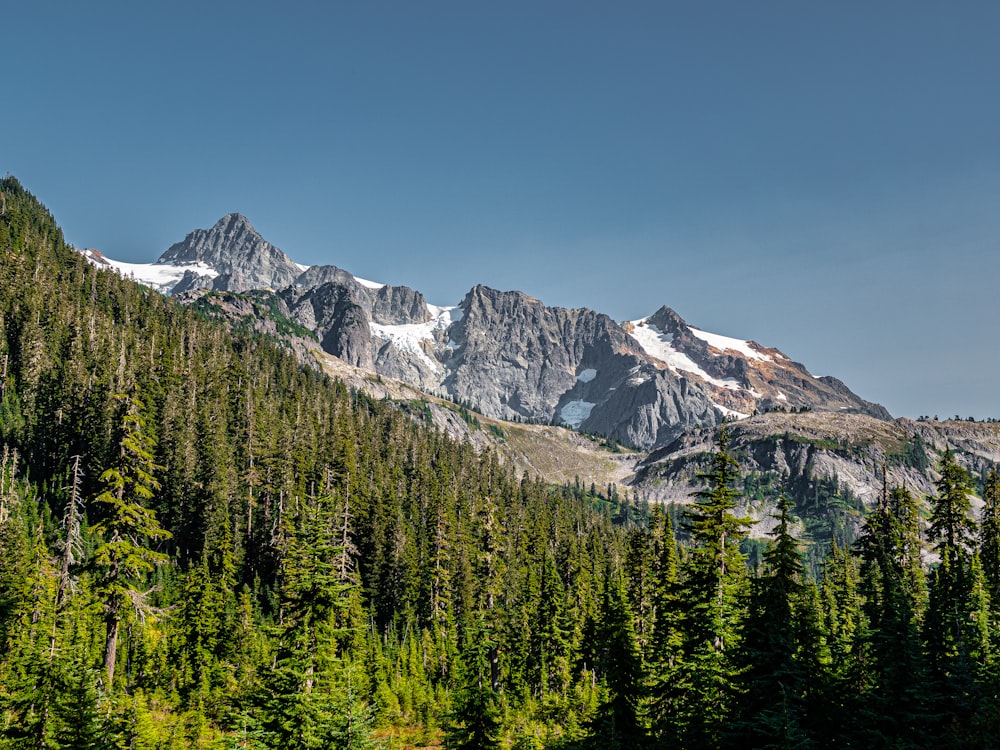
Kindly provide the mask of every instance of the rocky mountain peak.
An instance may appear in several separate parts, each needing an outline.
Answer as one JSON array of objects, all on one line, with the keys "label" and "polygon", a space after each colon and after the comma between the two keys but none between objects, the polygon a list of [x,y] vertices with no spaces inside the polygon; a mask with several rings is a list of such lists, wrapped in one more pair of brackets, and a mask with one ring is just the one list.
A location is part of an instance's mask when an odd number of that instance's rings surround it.
[{"label": "rocky mountain peak", "polygon": [[542,308],[543,304],[539,300],[520,291],[502,291],[478,283],[468,291],[460,306],[467,312],[479,309],[493,311],[501,311],[519,308]]},{"label": "rocky mountain peak", "polygon": [[[156,262],[162,265],[183,265],[203,263],[215,270],[218,274],[211,283],[213,288],[240,291],[258,288],[281,288],[292,284],[302,270],[281,250],[262,238],[246,217],[238,213],[229,213],[209,229],[198,229],[189,233],[182,242],[176,243],[166,250]],[[189,284],[197,284],[197,279],[190,279]],[[175,294],[183,289],[174,289]]]},{"label": "rocky mountain peak", "polygon": [[235,235],[244,232],[251,232],[259,237],[260,235],[254,228],[248,219],[242,214],[238,212],[234,212],[225,215],[214,225],[210,231],[221,231],[231,235]]},{"label": "rocky mountain peak", "polygon": [[663,306],[647,319],[648,323],[655,325],[661,331],[666,334],[678,335],[688,331],[688,325],[681,316],[668,306]]}]

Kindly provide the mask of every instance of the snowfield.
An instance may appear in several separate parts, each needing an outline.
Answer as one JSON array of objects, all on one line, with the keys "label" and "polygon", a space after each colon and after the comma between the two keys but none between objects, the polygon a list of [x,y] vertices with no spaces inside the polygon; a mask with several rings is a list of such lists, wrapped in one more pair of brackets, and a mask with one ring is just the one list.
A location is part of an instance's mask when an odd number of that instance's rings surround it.
[{"label": "snowfield", "polygon": [[364,287],[377,290],[382,288],[386,286],[386,284],[372,281],[355,276],[353,276],[354,280],[359,284]]},{"label": "snowfield", "polygon": [[632,322],[633,329],[630,335],[636,340],[647,354],[665,363],[674,372],[680,371],[693,374],[714,385],[731,390],[742,390],[742,386],[734,379],[720,379],[712,376],[701,368],[687,355],[675,349],[672,345],[672,334],[664,333],[654,325],[647,322],[647,318]]},{"label": "snowfield", "polygon": [[[428,304],[429,310],[433,316],[431,320],[419,324],[385,325],[370,323],[369,327],[373,336],[390,342],[396,348],[414,355],[431,370],[441,370],[440,363],[428,356],[423,347],[423,342],[434,340],[436,332],[446,330],[454,323],[462,319],[463,312],[456,307],[440,307]],[[454,343],[449,340],[449,346]]]},{"label": "snowfield", "polygon": [[739,352],[748,358],[760,361],[773,361],[772,357],[758,351],[751,346],[750,342],[724,336],[717,334],[707,332],[688,326],[689,329],[694,336],[706,342],[712,347],[721,351],[732,350]]},{"label": "snowfield", "polygon": [[578,429],[582,423],[590,416],[592,410],[597,404],[580,400],[575,400],[568,403],[560,409],[559,415],[562,423],[574,429]]},{"label": "snowfield", "polygon": [[149,263],[130,263],[113,260],[97,252],[86,250],[82,253],[91,263],[99,268],[111,268],[124,277],[133,279],[162,293],[168,293],[183,277],[187,271],[192,271],[198,275],[214,278],[219,275],[217,271],[203,262],[183,265],[176,265]]},{"label": "snowfield", "polygon": [[717,403],[712,402],[714,407],[720,411],[725,417],[740,420],[749,418],[750,415],[729,408]]}]

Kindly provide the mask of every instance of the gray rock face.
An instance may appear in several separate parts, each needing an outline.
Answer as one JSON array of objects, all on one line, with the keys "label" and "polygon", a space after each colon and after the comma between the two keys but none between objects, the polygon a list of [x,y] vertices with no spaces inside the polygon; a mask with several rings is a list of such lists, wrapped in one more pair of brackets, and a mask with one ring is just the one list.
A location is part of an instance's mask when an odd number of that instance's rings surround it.
[{"label": "gray rock face", "polygon": [[350,289],[354,302],[362,307],[372,322],[382,325],[400,325],[427,322],[431,316],[426,301],[421,293],[404,286],[381,285],[378,289],[359,283],[353,275],[335,266],[324,265],[310,267],[295,279],[295,287],[312,288],[327,283],[331,283],[344,286]]},{"label": "gray rock face", "polygon": [[302,287],[316,287],[326,283],[331,283],[349,286],[361,286],[349,272],[332,265],[319,265],[309,267],[295,278],[294,285]]},{"label": "gray rock face", "polygon": [[606,400],[596,406],[586,423],[588,431],[614,437],[624,444],[647,448],[667,444],[692,427],[715,426],[721,422],[722,416],[700,383],[643,365],[623,384],[615,388]]},{"label": "gray rock face", "polygon": [[[824,391],[830,394],[829,398],[844,403],[842,410],[852,413],[866,414],[879,419],[888,420],[892,419],[891,414],[882,405],[861,399],[855,394],[840,380],[832,376],[823,376],[814,379],[823,385]],[[806,369],[801,365],[794,363],[804,371]]]},{"label": "gray rock face", "polygon": [[752,357],[732,349],[719,350],[703,337],[695,334],[692,328],[673,310],[664,306],[646,320],[672,338],[673,349],[686,356],[714,380],[729,383],[730,387],[709,389],[717,403],[745,414],[761,411],[804,409],[864,414],[880,419],[891,419],[889,412],[882,406],[861,399],[835,377],[813,377],[803,365],[790,359],[776,349],[763,347],[755,342],[740,342],[757,355]]},{"label": "gray rock face", "polygon": [[354,366],[370,370],[374,370],[373,345],[368,317],[363,306],[357,302],[356,290],[349,286],[327,282],[318,286],[305,289],[293,286],[283,290],[278,294],[288,307],[290,317],[316,334],[321,346],[325,351],[346,361]]},{"label": "gray rock face", "polygon": [[[946,448],[952,450],[958,463],[977,476],[1000,461],[1000,424],[877,419],[863,414],[814,412],[761,414],[732,425],[729,451],[739,462],[744,473],[780,477],[780,485],[798,505],[797,513],[830,513],[830,507],[813,505],[817,480],[837,484],[868,508],[877,502],[884,485],[906,487],[919,500],[936,493],[935,483],[940,454]],[[630,485],[639,495],[651,501],[689,503],[693,492],[703,487],[697,475],[706,468],[709,455],[715,450],[713,430],[690,430],[672,443],[650,453],[640,464]],[[752,534],[764,537],[774,525],[773,496],[763,504],[740,509],[758,520]],[[855,525],[861,518],[855,514]]]},{"label": "gray rock face", "polygon": [[201,275],[193,270],[187,270],[181,279],[170,291],[170,295],[177,296],[189,292],[197,290],[210,290],[214,288],[215,277],[206,275]]},{"label": "gray rock face", "polygon": [[[222,218],[209,230],[194,230],[181,242],[173,245],[157,260],[158,264],[181,265],[202,262],[214,268],[220,275],[213,280],[212,287],[217,290],[242,291],[258,288],[280,288],[290,285],[303,272],[285,253],[262,238],[246,218],[236,212]],[[184,289],[175,288],[172,293],[195,288],[196,278],[188,279],[187,274],[181,283],[187,283]]]},{"label": "gray rock face", "polygon": [[497,418],[561,423],[584,431],[607,435],[632,446],[647,447],[669,441],[689,425],[717,424],[722,417],[699,382],[662,370],[620,326],[607,316],[587,309],[570,310],[547,307],[537,300],[518,292],[500,292],[478,285],[459,305],[465,315],[449,332],[457,344],[444,385],[448,393]]},{"label": "gray rock face", "polygon": [[421,293],[404,286],[392,286],[386,285],[375,291],[371,296],[371,303],[370,314],[373,322],[383,325],[401,325],[428,322],[432,317],[425,299]]},{"label": "gray rock face", "polygon": [[445,385],[450,393],[462,400],[475,404],[491,416],[506,419],[520,418],[530,421],[551,421],[561,396],[575,387],[578,370],[595,367],[614,357],[616,348],[626,353],[631,348],[616,324],[608,317],[589,310],[568,310],[546,307],[537,300],[518,292],[501,292],[477,285],[459,305],[464,314],[450,335],[458,345]]}]

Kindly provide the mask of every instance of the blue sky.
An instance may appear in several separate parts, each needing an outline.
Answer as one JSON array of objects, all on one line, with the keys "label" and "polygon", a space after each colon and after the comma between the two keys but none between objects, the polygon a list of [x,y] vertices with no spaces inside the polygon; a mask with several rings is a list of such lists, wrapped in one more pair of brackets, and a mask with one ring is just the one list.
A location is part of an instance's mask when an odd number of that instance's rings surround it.
[{"label": "blue sky", "polygon": [[150,261],[194,228],[209,226],[230,210],[245,213],[264,236],[302,263],[334,263],[362,277],[418,288],[437,304],[455,304],[474,283],[527,292],[554,306],[597,308],[618,320],[642,318],[666,303],[697,327],[778,347],[819,374],[832,374],[897,415],[1000,417],[1000,111],[1000,4],[993,2],[500,2],[36,2],[4,8],[3,84],[0,112],[0,171],[13,173],[53,211],[70,241],[127,261]]}]

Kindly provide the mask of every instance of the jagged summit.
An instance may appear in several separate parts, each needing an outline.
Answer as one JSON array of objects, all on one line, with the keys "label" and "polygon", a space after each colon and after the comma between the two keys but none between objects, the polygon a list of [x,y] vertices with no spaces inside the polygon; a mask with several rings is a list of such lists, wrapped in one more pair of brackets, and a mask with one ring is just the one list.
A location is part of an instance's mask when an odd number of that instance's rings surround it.
[{"label": "jagged summit", "polygon": [[165,251],[157,261],[157,265],[182,266],[203,263],[217,272],[209,285],[203,275],[195,273],[186,276],[171,293],[176,293],[200,286],[237,291],[259,288],[282,288],[293,283],[303,270],[278,248],[265,240],[255,229],[246,217],[239,213],[230,213],[223,217],[209,230],[200,229],[190,232],[183,241],[173,245]]},{"label": "jagged summit", "polygon": [[663,367],[685,377],[693,376],[704,384],[713,402],[727,417],[744,418],[756,412],[805,408],[817,410],[867,414],[880,419],[891,419],[889,413],[881,406],[861,399],[835,378],[813,376],[801,363],[794,361],[778,349],[765,347],[754,341],[743,340],[704,331],[688,324],[674,311],[665,306],[649,317],[624,323],[624,327],[646,353]]}]

